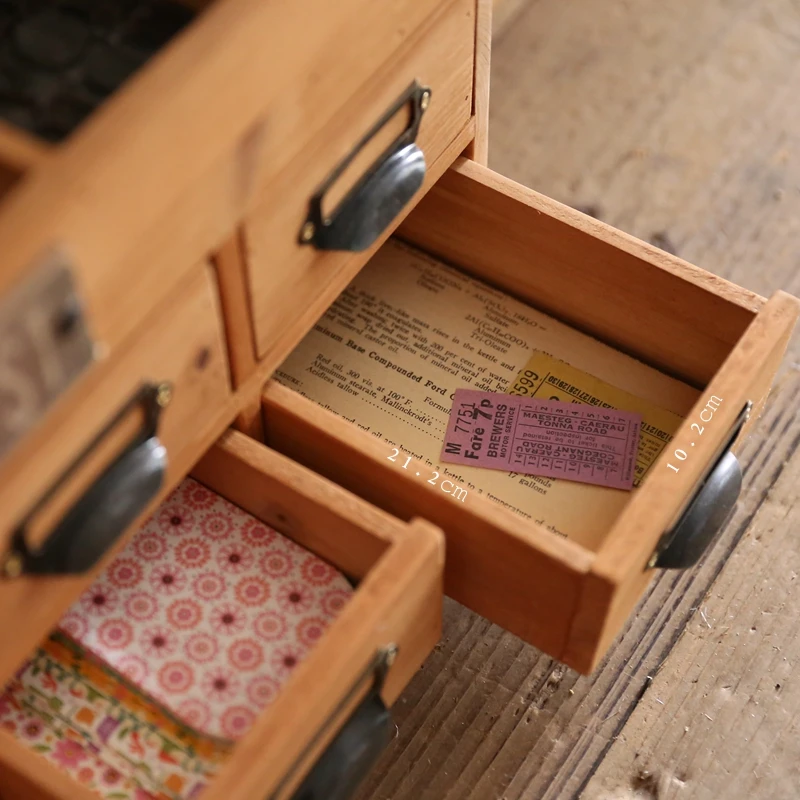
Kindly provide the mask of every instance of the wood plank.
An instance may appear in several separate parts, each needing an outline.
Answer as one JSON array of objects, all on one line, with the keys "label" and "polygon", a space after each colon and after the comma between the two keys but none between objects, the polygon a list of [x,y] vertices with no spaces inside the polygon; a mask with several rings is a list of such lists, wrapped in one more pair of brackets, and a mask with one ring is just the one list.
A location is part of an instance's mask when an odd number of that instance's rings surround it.
[{"label": "wood plank", "polygon": [[[255,348],[255,338],[250,311],[250,294],[244,254],[243,232],[240,228],[231,237],[227,239],[213,257],[219,294],[233,388],[238,389],[257,368],[257,358]],[[236,429],[259,441],[264,440],[263,423],[259,398],[251,398],[243,401],[241,409],[234,423]]]},{"label": "wood plank", "polygon": [[489,150],[489,118],[491,62],[492,26],[493,7],[498,0],[476,0],[475,57],[473,95],[473,115],[476,121],[475,138],[465,152],[466,157],[483,165],[487,165]]},{"label": "wood plank", "polygon": [[[627,775],[623,794],[580,794],[651,684],[652,678],[666,662],[685,625],[706,627],[699,612],[706,607],[708,589],[742,539],[760,535],[752,526],[765,501],[766,487],[773,486],[797,461],[800,421],[792,407],[800,387],[800,371],[794,372],[775,389],[766,412],[740,455],[745,469],[745,488],[735,515],[698,568],[684,572],[664,572],[650,587],[604,661],[591,676],[581,676],[452,601],[446,601],[443,639],[396,706],[399,735],[358,796],[362,800],[482,800],[488,796],[513,800],[612,799],[634,797],[639,785],[633,772]],[[630,737],[629,748],[635,752],[637,737],[646,735],[646,722]],[[710,794],[714,797],[746,797],[742,795]],[[786,764],[798,763],[790,755]],[[701,786],[701,775],[693,778]]]},{"label": "wood plank", "polygon": [[[233,419],[235,401],[231,395],[217,302],[210,266],[197,269],[172,297],[154,310],[142,337],[90,386],[93,403],[77,403],[75,413],[66,416],[56,415],[25,442],[25,448],[1,466],[0,493],[4,524],[0,535],[7,537],[80,452],[137,390],[144,378],[156,381],[168,380],[173,383],[173,399],[164,411],[159,426],[159,439],[167,447],[168,463],[162,495],[182,478],[197,458]],[[21,659],[56,622],[66,606],[78,596],[112,555],[108,553],[95,568],[82,575],[34,577],[0,580],[0,613],[6,644],[0,650],[0,682],[11,674]],[[81,473],[67,485],[70,502],[80,496],[79,486],[86,478]],[[92,459],[94,470],[106,467]],[[152,502],[139,519],[156,506]],[[112,550],[121,548],[123,537]]]},{"label": "wood plank", "polygon": [[[294,325],[297,316],[337,274],[346,271],[353,275],[376,248],[355,254],[343,251],[321,251],[298,242],[298,234],[307,217],[309,200],[342,160],[415,80],[431,87],[430,105],[422,117],[417,141],[429,167],[439,161],[471,120],[474,65],[475,0],[451,0],[443,5],[425,28],[414,33],[396,54],[396,59],[377,72],[363,91],[342,103],[341,113],[310,140],[307,148],[289,165],[260,197],[245,227],[246,252],[258,354],[265,358],[288,326]],[[411,202],[416,203],[432,183],[428,179]],[[392,228],[409,212],[406,205],[393,221]]]},{"label": "wood plank", "polygon": [[[559,537],[540,526],[523,523],[515,513],[472,491],[461,503],[413,474],[426,470],[424,463],[412,458],[406,470],[400,470],[387,458],[391,451],[384,443],[340,417],[274,381],[265,387],[264,402],[267,443],[403,520],[417,515],[441,527],[447,535],[446,593],[491,618],[501,620],[505,626],[551,652],[560,653],[564,647],[581,582],[591,566],[593,554],[571,540]],[[549,606],[552,597],[558,597],[558,603]]]},{"label": "wood plank", "polygon": [[[327,272],[324,285],[309,286],[309,294],[300,308],[293,307],[293,315],[276,335],[268,350],[240,386],[238,394],[242,409],[249,409],[254,399],[261,403],[260,392],[272,373],[276,369],[368,260],[390,235],[392,231],[386,231],[370,249],[356,258],[343,258],[338,267]],[[428,191],[472,139],[474,135],[474,123],[471,118],[433,163],[429,164],[421,192]],[[398,222],[411,210],[407,209],[399,213]],[[237,335],[241,336],[245,326],[240,325],[241,329]]]},{"label": "wood plank", "polygon": [[[211,798],[271,796],[289,766],[301,756],[310,733],[321,729],[379,648],[395,642],[399,649],[382,693],[390,704],[440,636],[444,543],[441,531],[420,520],[406,526],[348,494],[340,488],[237,432],[229,432],[198,466],[197,477],[213,487],[232,492],[231,499],[266,521],[277,522],[291,536],[349,568],[361,578],[357,590],[325,636],[292,675],[290,682],[245,736],[206,793]],[[314,746],[318,752],[326,742],[325,737]],[[355,569],[353,559],[361,558]],[[290,796],[281,790],[280,798]]]},{"label": "wood plank", "polygon": [[[800,473],[800,453],[794,448],[782,470],[759,488],[770,493],[752,513],[752,524],[715,582],[713,590],[699,602],[682,636],[631,712],[585,791],[587,797],[616,796],[639,784],[645,797],[674,798],[688,796],[739,798],[795,797],[800,776],[800,693],[792,675],[800,653],[796,599],[800,557],[796,546]],[[781,441],[800,441],[800,418],[786,414]],[[800,388],[800,372],[794,372],[788,385],[796,393]]]},{"label": "wood plank", "polygon": [[358,579],[364,577],[400,534],[396,519],[365,503],[352,504],[346,492],[335,484],[325,481],[279,453],[253,444],[252,439],[237,432],[228,431],[193,467],[192,476],[239,507],[273,527],[281,528],[295,541],[333,564],[348,575]]},{"label": "wood plank", "polygon": [[[196,469],[199,478],[228,496],[271,524],[277,523],[289,536],[306,545],[321,545],[318,550],[359,577],[357,589],[321,640],[297,668],[284,688],[240,741],[204,794],[210,798],[271,796],[289,769],[304,753],[311,734],[321,730],[324,735],[312,744],[311,757],[318,754],[344,719],[339,703],[353,687],[368,686],[374,676],[365,670],[380,647],[394,644],[398,648],[381,691],[387,704],[392,703],[440,636],[444,543],[442,532],[421,519],[405,525],[240,433],[231,431],[213,447]],[[32,797],[50,800],[83,800],[86,791],[47,764],[37,769],[37,756],[22,745],[3,741],[9,735],[1,731],[0,766],[0,791],[12,786],[14,800]],[[280,798],[289,797],[288,791],[280,791]]]}]

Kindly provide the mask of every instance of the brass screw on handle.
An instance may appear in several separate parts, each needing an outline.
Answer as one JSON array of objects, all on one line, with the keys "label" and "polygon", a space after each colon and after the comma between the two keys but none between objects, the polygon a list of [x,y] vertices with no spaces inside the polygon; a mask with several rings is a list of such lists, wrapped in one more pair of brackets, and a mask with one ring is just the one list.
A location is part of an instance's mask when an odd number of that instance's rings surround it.
[{"label": "brass screw on handle", "polygon": [[395,661],[398,654],[398,648],[396,644],[392,643],[385,647],[384,652],[384,662],[387,669],[391,667]]},{"label": "brass screw on handle", "polygon": [[425,90],[423,93],[420,100],[420,107],[423,111],[427,110],[430,103],[431,96],[430,91]]},{"label": "brass screw on handle", "polygon": [[156,392],[156,402],[162,409],[169,405],[173,396],[173,389],[171,383],[165,382],[158,385]]},{"label": "brass screw on handle", "polygon": [[2,564],[2,572],[4,576],[11,579],[19,577],[23,571],[23,561],[21,555],[15,552],[10,552],[4,558]]},{"label": "brass screw on handle", "polygon": [[301,230],[301,240],[304,242],[308,242],[312,240],[314,236],[316,231],[314,223],[308,220],[303,226]]}]

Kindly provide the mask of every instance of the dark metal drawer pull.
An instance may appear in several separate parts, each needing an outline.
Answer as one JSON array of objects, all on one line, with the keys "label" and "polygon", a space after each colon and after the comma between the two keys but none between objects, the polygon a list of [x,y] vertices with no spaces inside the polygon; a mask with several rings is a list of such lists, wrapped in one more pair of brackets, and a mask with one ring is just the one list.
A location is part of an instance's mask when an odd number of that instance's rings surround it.
[{"label": "dark metal drawer pull", "polygon": [[[5,577],[12,578],[22,574],[71,574],[84,572],[93,566],[107,551],[154,497],[162,486],[167,464],[166,447],[158,440],[157,431],[160,413],[171,397],[170,384],[153,385],[148,384],[141,387],[100,434],[67,470],[13,533],[10,548],[2,560],[2,572]],[[42,545],[33,549],[29,546],[26,534],[33,518],[95,448],[137,405],[141,405],[144,416],[143,424],[135,437],[64,515]]]},{"label": "dark metal drawer pull", "polygon": [[649,567],[668,568],[688,568],[697,563],[712,541],[727,521],[733,511],[741,490],[742,473],[739,461],[730,449],[748,418],[752,404],[748,401],[733,424],[729,433],[678,520],[662,538],[648,565]]},{"label": "dark metal drawer pull", "polygon": [[[431,90],[414,82],[336,168],[310,199],[308,215],[299,233],[299,242],[321,250],[362,251],[371,246],[417,192],[424,181],[426,166],[423,152],[415,143],[422,116],[430,102]],[[406,104],[410,104],[411,116],[408,126],[358,181],[327,219],[323,213],[323,201],[326,194],[363,148]]]},{"label": "dark metal drawer pull", "polygon": [[269,800],[277,800],[303,764],[307,755],[333,725],[341,713],[353,699],[366,680],[373,680],[369,691],[341,728],[292,795],[290,800],[348,800],[375,763],[378,757],[390,740],[392,729],[391,716],[381,696],[386,674],[397,654],[397,645],[392,644],[380,649],[306,747],[271,795]]}]

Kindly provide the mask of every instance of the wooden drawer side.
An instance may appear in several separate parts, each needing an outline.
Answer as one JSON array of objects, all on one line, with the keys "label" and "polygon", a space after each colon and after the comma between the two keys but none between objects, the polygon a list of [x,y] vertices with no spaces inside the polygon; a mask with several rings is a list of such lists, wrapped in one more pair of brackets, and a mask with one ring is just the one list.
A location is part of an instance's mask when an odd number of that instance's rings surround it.
[{"label": "wooden drawer side", "polygon": [[544,311],[672,375],[698,386],[706,385],[764,303],[763,298],[711,274],[462,158],[421,202],[400,228],[399,234],[424,249],[513,294]]},{"label": "wooden drawer side", "polygon": [[[283,530],[288,537],[321,552],[332,564],[358,580],[355,590],[324,634],[292,673],[272,703],[264,709],[202,793],[212,800],[257,797],[287,798],[374,681],[370,667],[381,649],[396,644],[396,656],[389,660],[381,694],[386,706],[394,701],[441,635],[443,534],[424,520],[406,525],[238,432],[226,433],[197,463],[193,476],[220,494],[232,490],[230,500],[241,503],[258,518]],[[94,796],[4,732],[0,730],[0,797],[4,800],[87,800]]]},{"label": "wooden drawer side", "polygon": [[[298,668],[285,688],[236,748],[232,757],[207,791],[208,798],[253,797],[269,796],[291,764],[303,757],[303,746],[335,713],[339,702],[379,648],[392,643],[399,644],[398,654],[388,673],[382,694],[388,705],[394,701],[440,636],[443,552],[442,533],[421,520],[408,527],[364,502],[355,502],[344,490],[240,433],[230,431],[196,465],[193,476],[268,524],[284,530],[297,542],[331,561],[340,569],[360,579],[357,590],[326,636]],[[280,797],[285,797],[290,785],[282,786]],[[332,725],[331,737],[339,725]]]},{"label": "wooden drawer side", "polygon": [[[723,442],[746,401],[754,403],[750,419],[736,442],[743,440],[762,411],[774,377],[800,312],[800,301],[780,290],[766,303],[704,391],[668,447],[658,458],[646,482],[621,514],[599,551],[586,583],[570,636],[567,657],[587,671],[594,666],[622,627],[655,573],[647,565],[662,532],[670,529],[677,519],[676,508],[682,509],[691,497],[706,468]],[[684,460],[675,456],[676,449],[688,454]],[[678,467],[678,473],[668,467],[669,462]],[[708,408],[713,409],[710,421],[705,421],[709,414]]]}]

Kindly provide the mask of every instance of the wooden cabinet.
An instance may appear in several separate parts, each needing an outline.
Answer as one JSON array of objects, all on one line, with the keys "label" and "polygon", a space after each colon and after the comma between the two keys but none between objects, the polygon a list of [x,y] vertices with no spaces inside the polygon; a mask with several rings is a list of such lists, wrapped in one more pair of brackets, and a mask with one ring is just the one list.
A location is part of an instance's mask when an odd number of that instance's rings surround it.
[{"label": "wooden cabinet", "polygon": [[[798,313],[798,300],[782,292],[764,299],[487,170],[490,0],[339,0],[187,2],[169,18],[181,24],[144,35],[157,2],[141,0],[148,10],[131,29],[150,49],[112,81],[106,59],[104,97],[53,125],[49,106],[16,107],[0,126],[0,326],[6,346],[0,353],[0,624],[6,645],[0,654],[0,678],[6,681],[163,499],[188,474],[352,577],[355,598],[231,755],[203,798],[292,797],[302,782],[316,777],[368,697],[385,709],[397,696],[439,637],[442,591],[580,671],[590,672],[628,618],[658,567],[702,497],[707,518],[714,508],[713,479],[762,407]],[[354,277],[396,241],[403,241],[653,370],[686,384],[681,423],[670,446],[682,463],[671,470],[666,451],[603,535],[565,537],[476,494],[458,503],[389,460],[384,442],[271,377]],[[0,799],[89,800],[93,795],[7,733],[0,731]],[[88,56],[109,37],[96,4],[73,58]],[[70,62],[69,76],[88,92],[98,77],[81,61]],[[710,401],[715,419],[700,440],[692,435]],[[336,775],[342,793],[358,775]],[[54,2],[46,24],[65,19]],[[647,393],[657,398],[662,385],[656,377]]]}]

